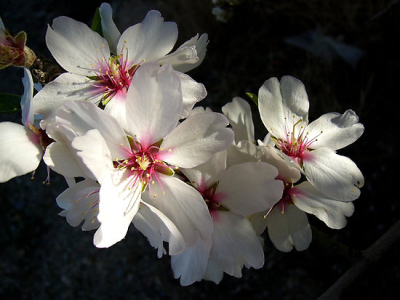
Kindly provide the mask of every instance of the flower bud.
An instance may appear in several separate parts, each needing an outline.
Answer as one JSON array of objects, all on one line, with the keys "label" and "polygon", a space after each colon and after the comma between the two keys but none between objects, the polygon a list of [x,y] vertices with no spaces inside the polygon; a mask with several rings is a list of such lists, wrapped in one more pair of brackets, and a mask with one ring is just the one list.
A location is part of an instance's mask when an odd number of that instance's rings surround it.
[{"label": "flower bud", "polygon": [[6,30],[3,23],[0,18],[0,69],[7,68],[5,67],[12,66],[26,67],[28,68],[32,65],[36,58],[35,53],[29,48],[25,45],[27,37],[26,33],[22,31],[14,37]]}]

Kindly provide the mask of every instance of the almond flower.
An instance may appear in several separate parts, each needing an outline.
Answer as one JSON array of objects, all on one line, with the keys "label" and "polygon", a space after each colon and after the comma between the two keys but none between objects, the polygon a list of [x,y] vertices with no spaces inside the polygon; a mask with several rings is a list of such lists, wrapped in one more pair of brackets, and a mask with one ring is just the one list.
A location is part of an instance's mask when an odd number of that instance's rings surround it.
[{"label": "almond flower", "polygon": [[32,172],[37,168],[42,158],[43,152],[46,147],[51,141],[43,131],[36,126],[31,104],[33,92],[33,83],[31,75],[28,69],[24,68],[24,76],[22,80],[24,85],[24,93],[21,98],[22,120],[23,125],[10,122],[0,122],[0,182],[6,182],[12,178]]},{"label": "almond flower", "polygon": [[179,79],[172,67],[168,65],[161,67],[156,63],[141,66],[134,78],[128,92],[126,113],[128,128],[126,133],[116,119],[89,102],[83,101],[66,102],[48,129],[51,135],[57,142],[51,145],[45,156],[45,162],[53,169],[65,176],[85,176],[100,183],[99,198],[99,213],[97,217],[101,225],[94,236],[94,244],[99,247],[109,247],[124,237],[131,222],[139,208],[143,192],[149,192],[152,198],[158,199],[152,205],[168,217],[178,228],[188,245],[193,245],[197,237],[197,232],[204,238],[210,235],[211,222],[206,206],[193,188],[172,176],[176,167],[194,167],[210,158],[212,154],[226,148],[233,141],[233,132],[227,128],[228,122],[222,114],[206,113],[192,116],[177,126],[183,104]]},{"label": "almond flower", "polygon": [[275,143],[269,133],[263,142],[259,141],[259,146],[253,145],[254,138],[252,117],[250,107],[246,101],[236,96],[233,101],[225,105],[222,110],[229,120],[235,132],[235,138],[237,144],[229,147],[230,161],[235,163],[247,161],[261,161],[269,163],[278,169],[279,173],[277,179],[283,181],[284,187],[282,198],[268,210],[251,216],[250,219],[258,234],[262,234],[268,226],[268,234],[275,247],[281,251],[288,252],[294,247],[299,251],[307,249],[312,239],[312,234],[306,213],[312,214],[324,222],[329,228],[340,229],[346,225],[346,217],[353,215],[354,207],[351,202],[339,201],[325,195],[309,182],[301,178],[302,174],[298,162],[278,149],[273,147]]},{"label": "almond flower", "polygon": [[242,266],[257,268],[262,268],[264,261],[264,253],[258,237],[251,223],[246,217],[270,208],[281,198],[283,187],[282,182],[274,179],[278,174],[276,168],[266,163],[260,162],[256,163],[252,162],[239,164],[226,168],[227,151],[223,151],[216,154],[207,162],[194,168],[181,169],[191,183],[199,192],[206,203],[213,222],[212,238],[208,240],[199,238],[194,246],[188,248],[182,253],[172,257],[172,267],[176,278],[180,277],[181,285],[188,285],[203,278],[217,282],[221,281],[223,272],[236,277],[241,277]]},{"label": "almond flower", "polygon": [[[171,64],[174,69],[180,72],[184,73],[189,71],[201,64],[205,57],[207,44],[208,44],[207,33],[200,36],[198,34],[183,44],[175,51],[166,55],[158,60],[161,65],[167,63]],[[103,34],[109,45],[112,53],[118,53],[117,49],[119,38],[120,40],[121,35],[112,18],[112,7],[107,3],[102,3],[99,9]]]},{"label": "almond flower", "polygon": [[275,78],[268,79],[259,90],[259,109],[262,121],[269,132],[278,149],[295,161],[312,185],[329,197],[344,201],[351,201],[358,198],[360,194],[359,188],[364,185],[364,178],[355,163],[349,158],[336,154],[336,150],[340,149],[356,141],[363,134],[364,126],[358,122],[358,116],[351,110],[347,110],[344,114],[334,113],[324,114],[318,119],[308,124],[308,110],[309,106],[308,97],[303,84],[298,80],[289,76],[285,76],[279,81]]},{"label": "almond flower", "polygon": [[[69,188],[67,189],[57,197],[57,203],[63,210],[60,215],[66,217],[67,221],[71,226],[76,227],[82,224],[82,230],[87,231],[96,229],[101,225],[97,217],[99,213],[99,196],[100,186],[98,182],[87,178],[77,183],[73,180],[68,180]],[[137,213],[134,217],[132,221],[136,228],[146,236],[153,247],[158,248],[158,258],[166,253],[162,242],[169,242],[169,255],[175,255],[180,253],[187,247],[181,234],[174,224],[161,212],[147,203],[141,202]]]},{"label": "almond flower", "polygon": [[[103,108],[108,112],[123,122],[125,115],[125,99],[135,73],[139,67],[147,63],[156,62],[160,64],[171,62],[165,57],[172,49],[177,39],[178,31],[175,22],[165,22],[158,11],[150,11],[142,22],[126,29],[121,35],[112,20],[112,11],[109,5],[103,4],[100,9],[104,33],[106,38],[104,38],[84,24],[67,17],[59,17],[54,20],[52,26],[47,28],[46,43],[51,53],[59,64],[67,71],[45,86],[35,97],[35,113],[42,114],[45,120],[54,114],[65,100],[87,100]],[[177,72],[181,81],[181,87],[184,100],[181,117],[186,117],[194,104],[206,96],[206,91],[203,85],[196,82],[185,74]],[[44,128],[46,123],[42,123]]]},{"label": "almond flower", "polygon": [[346,226],[346,218],[352,215],[354,211],[354,205],[348,201],[339,201],[324,194],[315,187],[308,181],[301,181],[301,174],[295,162],[289,157],[270,145],[263,145],[259,147],[264,153],[262,160],[269,163],[277,168],[279,172],[277,179],[281,180],[284,184],[284,189],[282,197],[269,211],[253,216],[251,220],[260,233],[268,226],[268,234],[271,240],[277,249],[284,252],[290,252],[294,246],[299,251],[307,249],[312,239],[312,234],[306,213],[312,214],[325,223],[329,227],[333,229],[340,229]]}]

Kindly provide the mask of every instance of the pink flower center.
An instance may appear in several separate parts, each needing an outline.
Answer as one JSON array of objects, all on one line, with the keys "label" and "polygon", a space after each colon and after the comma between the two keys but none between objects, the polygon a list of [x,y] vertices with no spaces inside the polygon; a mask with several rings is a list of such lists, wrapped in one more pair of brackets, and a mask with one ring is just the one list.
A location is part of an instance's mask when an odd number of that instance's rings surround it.
[{"label": "pink flower center", "polygon": [[225,195],[216,191],[218,184],[219,183],[215,183],[215,184],[208,188],[202,185],[201,185],[197,188],[200,193],[202,196],[205,202],[214,221],[218,221],[218,217],[219,211],[225,211],[229,210],[220,203],[225,199]]},{"label": "pink flower center", "polygon": [[280,208],[282,214],[284,214],[286,206],[288,205],[292,205],[293,204],[292,195],[293,197],[292,192],[293,185],[292,183],[288,183],[282,180],[284,183],[284,190],[281,198],[278,203],[275,204],[275,206]]},{"label": "pink flower center", "polygon": [[124,46],[119,55],[106,58],[103,53],[103,57],[99,59],[96,65],[92,65],[94,71],[96,75],[96,83],[92,85],[96,88],[96,93],[103,93],[103,99],[102,104],[105,105],[114,97],[119,95],[118,99],[125,99],[126,94],[131,83],[134,74],[140,65],[135,63],[134,61],[129,61],[128,56],[128,48]]},{"label": "pink flower center", "polygon": [[131,142],[131,148],[128,152],[128,158],[124,160],[118,160],[114,161],[114,167],[118,169],[125,169],[129,171],[129,179],[132,187],[140,182],[142,185],[142,192],[148,185],[151,194],[153,194],[151,190],[151,184],[157,183],[163,188],[157,174],[160,173],[171,175],[173,172],[170,167],[166,165],[163,161],[157,158],[160,148],[156,143],[146,148],[142,148],[141,144],[134,139]]},{"label": "pink flower center", "polygon": [[[312,138],[309,138],[309,133],[305,131],[306,127],[302,124],[304,120],[300,119],[293,125],[292,129],[289,129],[286,125],[286,139],[284,140],[280,139],[276,139],[275,141],[278,148],[287,155],[292,158],[301,166],[302,166],[304,160],[309,152],[310,147],[317,139],[317,138],[322,132],[318,135]],[[296,131],[296,127],[300,127],[298,128],[296,133]]]}]

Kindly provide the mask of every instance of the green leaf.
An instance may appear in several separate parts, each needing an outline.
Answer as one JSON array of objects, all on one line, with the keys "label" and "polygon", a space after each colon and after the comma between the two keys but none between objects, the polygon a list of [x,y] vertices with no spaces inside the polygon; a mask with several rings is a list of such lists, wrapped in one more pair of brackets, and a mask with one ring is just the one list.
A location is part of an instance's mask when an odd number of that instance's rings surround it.
[{"label": "green leaf", "polygon": [[21,96],[12,94],[0,93],[0,112],[3,113],[16,112],[20,112],[21,110],[20,104]]},{"label": "green leaf", "polygon": [[103,33],[101,23],[101,19],[99,11],[99,8],[97,8],[94,15],[91,27],[92,30],[98,33],[102,36],[103,36]]},{"label": "green leaf", "polygon": [[250,93],[246,93],[246,94],[258,107],[258,97],[254,94]]}]

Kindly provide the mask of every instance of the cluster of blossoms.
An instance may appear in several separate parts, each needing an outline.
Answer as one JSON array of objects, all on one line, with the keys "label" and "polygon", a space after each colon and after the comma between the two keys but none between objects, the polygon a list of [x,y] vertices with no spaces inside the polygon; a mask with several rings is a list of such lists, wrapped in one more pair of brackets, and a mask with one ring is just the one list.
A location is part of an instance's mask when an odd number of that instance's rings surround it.
[{"label": "cluster of blossoms", "polygon": [[57,197],[57,204],[63,209],[61,213],[72,226],[82,226],[82,230],[96,230],[93,243],[98,247],[109,247],[125,238],[131,224],[145,236],[160,256],[169,253],[174,274],[183,286],[204,279],[220,283],[224,273],[240,278],[243,266],[261,268],[264,262],[262,234],[266,228],[273,244],[282,251],[307,249],[311,241],[311,232],[306,213],[314,215],[333,229],[343,228],[354,209],[352,201],[359,198],[364,176],[349,158],[338,155],[335,151],[357,141],[364,129],[351,109],[342,114],[329,113],[310,123],[308,119],[308,98],[303,84],[293,77],[273,78],[266,81],[259,90],[258,106],[262,121],[269,132],[263,141],[255,141],[250,105],[238,96],[222,108],[223,115],[194,105],[206,97],[206,88],[184,73],[201,64],[206,52],[207,35],[195,36],[171,53],[177,39],[177,25],[172,22],[165,22],[158,11],[150,11],[142,22],[128,28],[121,34],[113,22],[110,4],[101,4],[100,9],[102,36],[84,24],[66,17],[57,17],[47,31],[46,41],[51,54],[66,71],[33,95],[33,82],[29,70],[25,69],[24,83],[25,91],[21,99],[22,125],[9,122],[0,122],[0,182],[34,171],[42,159],[49,168],[65,177],[70,187]]}]

